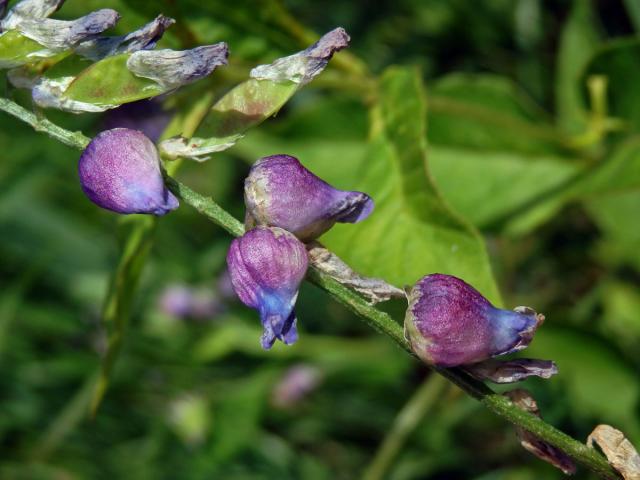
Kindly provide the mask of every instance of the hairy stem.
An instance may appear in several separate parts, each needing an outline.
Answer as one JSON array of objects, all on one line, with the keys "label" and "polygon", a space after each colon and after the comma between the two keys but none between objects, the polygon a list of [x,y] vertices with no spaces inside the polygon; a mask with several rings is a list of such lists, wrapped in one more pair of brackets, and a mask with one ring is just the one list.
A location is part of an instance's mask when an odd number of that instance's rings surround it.
[{"label": "hairy stem", "polygon": [[[506,397],[494,392],[483,383],[471,377],[462,370],[455,368],[434,368],[438,373],[455,384],[468,394],[477,399],[492,412],[512,423],[536,435],[541,439],[558,448],[602,478],[609,479],[619,479],[618,474],[597,451],[572,438],[536,416],[519,408]],[[367,303],[365,299],[322,272],[312,268],[308,275],[309,280],[329,293],[333,298],[356,314],[377,331],[388,336],[400,347],[412,354],[409,344],[404,337],[402,326],[389,315]],[[212,199],[196,192],[167,175],[166,180],[168,188],[185,203],[190,205],[210,220],[235,236],[244,234],[244,226]],[[0,109],[31,125],[38,131],[43,132],[67,145],[80,149],[84,148],[90,140],[79,132],[68,131],[44,119],[37,118],[36,115],[8,99],[0,98]]]}]

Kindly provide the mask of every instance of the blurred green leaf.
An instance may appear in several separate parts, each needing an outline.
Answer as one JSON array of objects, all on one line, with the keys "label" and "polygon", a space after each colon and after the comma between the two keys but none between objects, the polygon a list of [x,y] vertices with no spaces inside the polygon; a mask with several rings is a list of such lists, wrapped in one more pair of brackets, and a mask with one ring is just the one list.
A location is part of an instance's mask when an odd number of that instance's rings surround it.
[{"label": "blurred green leaf", "polygon": [[606,77],[608,82],[607,90],[608,94],[608,107],[610,115],[624,119],[629,123],[629,127],[635,131],[640,130],[640,90],[627,87],[640,82],[640,63],[638,59],[640,55],[640,40],[636,38],[619,38],[602,45],[593,56],[588,64],[583,79],[583,83],[589,75],[602,75]]},{"label": "blurred green leaf", "polygon": [[584,97],[584,80],[583,75],[585,67],[598,46],[600,38],[593,9],[592,0],[574,0],[571,12],[563,28],[556,63],[555,95],[558,123],[565,131],[575,134],[582,132],[587,126],[587,113],[588,109]]},{"label": "blurred green leaf", "polygon": [[555,131],[548,115],[510,80],[496,75],[480,74],[461,74],[457,73],[448,75],[434,82],[429,88],[428,133],[429,142],[436,145],[454,146],[460,148],[483,150],[512,151],[527,154],[542,154],[557,153],[562,146],[563,138]]},{"label": "blurred green leaf", "polygon": [[557,208],[547,209],[541,216],[528,210],[528,206],[547,193],[554,194],[556,189],[561,187],[579,171],[579,167],[561,158],[549,156],[530,157],[514,152],[487,152],[435,146],[430,149],[430,166],[437,184],[455,209],[480,228],[491,225],[517,212],[518,218],[504,226],[506,230],[521,234],[533,228],[556,213]]},{"label": "blurred green leaf", "polygon": [[377,204],[374,214],[359,225],[338,225],[322,238],[323,242],[357,270],[365,275],[381,277],[397,285],[411,284],[427,273],[440,272],[460,276],[474,285],[488,297],[499,302],[499,297],[482,239],[472,228],[451,211],[441,198],[428,173],[426,161],[425,96],[419,74],[411,68],[394,68],[386,71],[381,80],[381,95],[375,114],[370,152],[365,164],[366,169],[359,184],[353,186],[369,193]]}]

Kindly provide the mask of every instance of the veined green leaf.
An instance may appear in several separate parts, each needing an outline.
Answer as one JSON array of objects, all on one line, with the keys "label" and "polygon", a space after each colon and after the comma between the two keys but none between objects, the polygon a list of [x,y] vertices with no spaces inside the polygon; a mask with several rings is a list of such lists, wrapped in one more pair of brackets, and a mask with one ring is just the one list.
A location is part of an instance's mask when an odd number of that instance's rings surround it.
[{"label": "veined green leaf", "polygon": [[155,96],[163,92],[163,88],[157,83],[151,80],[139,77],[130,72],[126,63],[131,54],[121,54],[106,58],[89,66],[73,81],[63,94],[70,99],[75,101],[93,104],[100,106],[108,106],[117,105]]},{"label": "veined green leaf", "polygon": [[361,183],[353,186],[369,193],[377,204],[374,213],[365,221],[356,225],[337,225],[321,240],[358,271],[366,275],[381,277],[397,285],[412,284],[422,276],[434,272],[452,274],[465,279],[494,301],[499,303],[499,296],[482,239],[476,231],[449,208],[438,192],[427,169],[426,154],[426,106],[425,95],[419,73],[413,69],[391,68],[382,76],[379,102],[375,109],[371,144],[368,158],[364,161]]}]

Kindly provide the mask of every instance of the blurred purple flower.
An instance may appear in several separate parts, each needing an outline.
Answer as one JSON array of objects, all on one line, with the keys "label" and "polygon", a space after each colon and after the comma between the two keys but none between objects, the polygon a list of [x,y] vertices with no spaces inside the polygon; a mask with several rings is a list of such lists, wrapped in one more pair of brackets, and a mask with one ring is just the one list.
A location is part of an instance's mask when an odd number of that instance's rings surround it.
[{"label": "blurred purple flower", "polygon": [[373,200],[365,193],[354,191],[345,191],[336,189],[305,168],[295,157],[282,154],[262,158],[254,164],[245,182],[245,201],[247,209],[247,224],[269,225],[284,228],[305,242],[315,239],[328,230],[337,222],[356,223],[367,218],[374,208]]},{"label": "blurred purple flower", "polygon": [[496,308],[476,290],[462,280],[453,276],[433,273],[422,278],[408,293],[409,304],[405,320],[405,335],[409,341],[414,352],[426,363],[434,365],[448,367],[479,362],[492,357],[522,350],[530,343],[537,328],[544,320],[543,316],[526,307],[518,307],[513,311]]},{"label": "blurred purple flower", "polygon": [[263,349],[270,349],[277,338],[286,344],[292,344],[297,340],[296,319],[294,308],[298,293],[299,286],[305,275],[308,264],[307,252],[304,245],[292,234],[279,228],[257,227],[232,242],[227,257],[227,264],[235,292],[243,303],[259,312],[263,328],[261,342]]},{"label": "blurred purple flower", "polygon": [[208,289],[198,289],[182,284],[174,284],[166,287],[161,294],[159,298],[159,306],[162,312],[170,316],[186,319],[205,320],[213,317],[222,311],[222,305],[217,295],[212,291]]},{"label": "blurred purple flower", "polygon": [[279,408],[287,409],[293,407],[298,404],[303,400],[319,386],[322,381],[322,373],[319,368],[309,365],[303,364],[299,364],[291,367],[287,370],[274,387],[271,398],[273,405]]},{"label": "blurred purple flower", "polygon": [[165,188],[161,171],[159,155],[155,146],[144,134],[138,131],[124,128],[117,128],[99,133],[89,144],[80,157],[78,168],[82,189],[89,199],[100,207],[122,214],[141,213],[163,215],[180,206],[177,198]]}]

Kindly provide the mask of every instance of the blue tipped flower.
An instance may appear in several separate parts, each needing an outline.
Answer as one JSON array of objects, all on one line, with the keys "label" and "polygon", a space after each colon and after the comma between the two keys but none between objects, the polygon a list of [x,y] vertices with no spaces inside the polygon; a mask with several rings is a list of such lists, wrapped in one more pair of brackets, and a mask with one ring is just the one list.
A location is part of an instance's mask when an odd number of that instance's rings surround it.
[{"label": "blue tipped flower", "polygon": [[255,163],[245,181],[245,201],[247,208],[247,224],[271,225],[283,228],[293,233],[303,241],[313,240],[331,228],[336,222],[349,223],[357,223],[367,218],[374,208],[373,200],[363,192],[338,190],[322,180],[304,167],[295,157],[281,154],[262,158]]},{"label": "blue tipped flower", "polygon": [[424,361],[429,364],[447,367],[477,363],[492,357],[522,350],[530,343],[537,328],[543,321],[545,317],[526,307],[518,307],[513,311],[496,308],[475,289],[460,279],[452,276],[440,274],[433,274],[423,277],[408,293],[409,305],[405,319],[405,335],[411,344],[413,351]]},{"label": "blue tipped flower", "polygon": [[154,144],[141,132],[124,128],[118,128],[102,132],[95,137],[86,148],[80,158],[78,168],[82,189],[89,199],[100,207],[122,214],[141,213],[163,215],[178,207],[179,203],[176,197],[165,188],[161,171],[159,155]]},{"label": "blue tipped flower", "polygon": [[257,227],[232,242],[227,257],[228,268],[235,292],[243,303],[259,312],[264,331],[261,340],[262,347],[269,350],[277,338],[286,344],[292,344],[297,340],[296,319],[294,308],[298,293],[299,286],[305,275],[308,264],[307,252],[304,245],[292,234],[279,228]]}]

